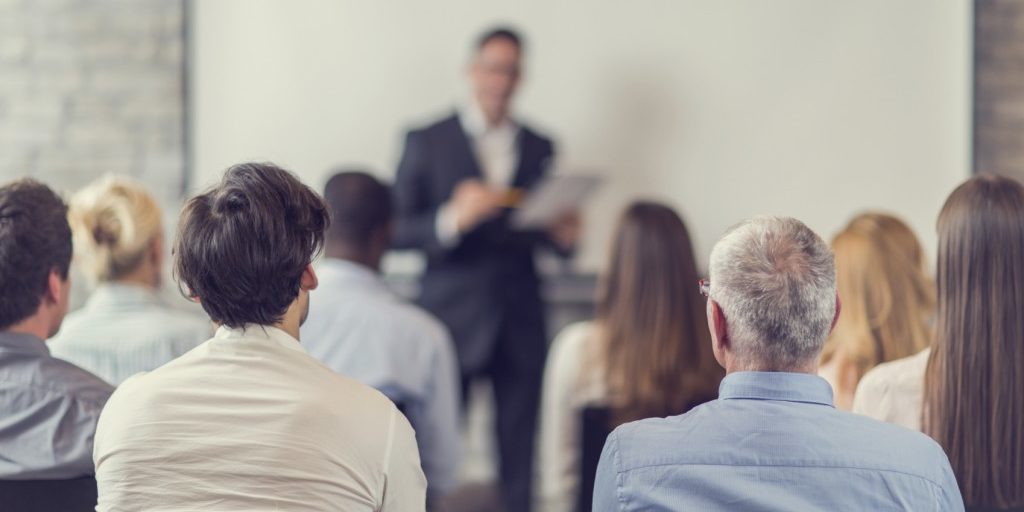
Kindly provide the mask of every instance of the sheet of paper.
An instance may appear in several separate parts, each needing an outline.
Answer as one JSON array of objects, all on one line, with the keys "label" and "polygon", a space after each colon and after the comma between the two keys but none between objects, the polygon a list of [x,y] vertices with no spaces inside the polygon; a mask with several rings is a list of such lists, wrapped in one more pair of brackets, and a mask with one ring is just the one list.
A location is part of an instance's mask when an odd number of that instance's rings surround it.
[{"label": "sheet of paper", "polygon": [[512,215],[511,224],[513,228],[521,230],[543,229],[562,215],[568,212],[580,209],[583,203],[600,184],[601,180],[598,176],[569,174],[567,175],[554,175],[546,178],[532,189],[518,208]]}]

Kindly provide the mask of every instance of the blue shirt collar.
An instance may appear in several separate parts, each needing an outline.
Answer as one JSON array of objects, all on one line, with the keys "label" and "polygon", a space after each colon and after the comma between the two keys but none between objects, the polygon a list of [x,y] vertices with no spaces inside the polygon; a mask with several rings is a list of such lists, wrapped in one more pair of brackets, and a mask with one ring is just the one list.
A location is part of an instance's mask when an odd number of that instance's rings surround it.
[{"label": "blue shirt collar", "polygon": [[833,407],[833,395],[831,387],[825,380],[815,375],[800,373],[770,372],[736,372],[727,375],[720,384],[719,399],[740,399],[773,400],[817,404]]}]

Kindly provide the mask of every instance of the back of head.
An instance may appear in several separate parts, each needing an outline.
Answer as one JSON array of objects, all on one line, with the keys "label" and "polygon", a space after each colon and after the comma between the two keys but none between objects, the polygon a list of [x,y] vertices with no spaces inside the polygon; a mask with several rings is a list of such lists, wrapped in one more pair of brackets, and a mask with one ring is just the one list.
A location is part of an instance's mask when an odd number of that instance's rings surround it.
[{"label": "back of head", "polygon": [[823,240],[800,221],[792,218],[760,216],[748,220],[730,229],[714,247],[710,261],[710,298],[718,303],[727,319],[731,348],[740,366],[745,370],[786,371],[805,366],[815,361],[830,330],[835,313],[835,268],[832,253]]},{"label": "back of head", "polygon": [[948,198],[938,218],[939,250],[937,264],[938,313],[935,340],[925,380],[924,429],[944,447],[959,482],[965,502],[968,506],[1024,507],[1024,433],[1020,428],[1024,417],[1024,235],[1024,186],[1011,179],[982,173],[961,184]]},{"label": "back of head", "polygon": [[858,377],[877,364],[911,355],[927,347],[931,341],[930,321],[934,313],[935,296],[932,280],[926,273],[923,249],[913,231],[897,217],[881,213],[867,213],[856,216],[833,240],[832,247],[835,254],[838,290],[843,308],[842,314],[823,351],[822,358],[825,362],[841,349],[845,358],[854,365]]},{"label": "back of head", "polygon": [[31,316],[36,312],[47,289],[50,272],[57,272],[62,278],[67,279],[72,252],[72,236],[67,220],[67,207],[61,198],[45,185],[30,179],[23,179],[0,187],[0,329],[6,329]]},{"label": "back of head", "polygon": [[355,171],[337,173],[329,179],[324,189],[324,200],[331,214],[331,224],[325,235],[328,256],[333,256],[335,251],[347,250],[368,251],[375,241],[375,237],[390,225],[392,214],[392,202],[389,188],[368,173]]},{"label": "back of head", "polygon": [[198,300],[214,322],[235,328],[248,324],[273,325],[279,322],[299,294],[301,275],[323,245],[323,233],[329,222],[328,212],[319,196],[299,181],[293,174],[271,164],[245,163],[230,167],[218,185],[188,201],[182,213],[174,246],[174,271],[185,294]]},{"label": "back of head", "polygon": [[69,218],[74,236],[76,264],[88,278],[96,282],[115,281],[133,272],[142,262],[151,243],[162,234],[161,210],[153,198],[140,184],[126,178],[109,176],[91,184],[74,195],[70,202]]},{"label": "back of head", "polygon": [[638,202],[629,206],[620,218],[613,243],[608,271],[603,278],[598,303],[598,315],[602,336],[602,360],[615,413],[615,424],[647,417],[682,413],[689,403],[714,398],[722,372],[714,359],[704,317],[704,305],[696,285],[698,275],[689,234],[681,218],[669,207],[657,203]]}]

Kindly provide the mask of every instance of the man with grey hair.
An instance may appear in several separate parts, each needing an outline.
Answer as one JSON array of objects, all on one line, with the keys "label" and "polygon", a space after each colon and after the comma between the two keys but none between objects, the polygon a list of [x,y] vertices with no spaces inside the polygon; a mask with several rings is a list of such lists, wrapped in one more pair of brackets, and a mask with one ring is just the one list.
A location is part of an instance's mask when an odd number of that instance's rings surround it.
[{"label": "man with grey hair", "polygon": [[926,435],[834,409],[830,385],[816,375],[820,350],[841,310],[836,291],[833,255],[823,240],[797,219],[761,216],[750,219],[730,229],[714,247],[710,262],[710,280],[701,280],[701,291],[708,297],[707,318],[716,359],[727,370],[717,399],[679,416],[638,421],[621,426],[608,437],[599,465],[594,492],[594,510],[924,510],[963,511],[963,501],[944,451]]}]

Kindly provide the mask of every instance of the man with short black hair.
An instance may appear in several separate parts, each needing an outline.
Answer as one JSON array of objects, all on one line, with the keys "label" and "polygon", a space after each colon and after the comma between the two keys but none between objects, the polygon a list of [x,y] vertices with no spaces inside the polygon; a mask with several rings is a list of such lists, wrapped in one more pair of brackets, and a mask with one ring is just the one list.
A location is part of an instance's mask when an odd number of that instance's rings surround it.
[{"label": "man with short black hair", "polygon": [[44,341],[57,332],[67,311],[70,282],[68,275],[72,252],[72,242],[65,203],[49,187],[30,179],[23,179],[0,187],[0,347],[0,479],[23,480],[44,480],[67,479],[92,474],[93,437],[100,412],[114,388],[98,377],[65,361],[52,357]]},{"label": "man with short black hair", "polygon": [[380,275],[381,261],[391,242],[392,220],[390,192],[387,186],[368,174],[360,172],[343,172],[332,176],[324,188],[324,199],[331,212],[332,222],[325,235],[325,258],[317,267],[319,286],[311,295],[310,317],[301,330],[303,342],[309,353],[339,373],[376,388],[401,406],[415,430],[423,467],[428,483],[428,496],[433,503],[455,489],[460,455],[458,391],[458,377],[454,352],[447,330],[430,314],[404,301],[391,291]]},{"label": "man with short black hair", "polygon": [[820,237],[797,219],[761,216],[743,222],[726,233],[711,251],[709,282],[701,281],[701,292],[708,296],[707,316],[715,357],[728,373],[720,385],[719,398],[679,416],[641,420],[621,426],[608,437],[599,464],[594,490],[593,511],[648,510],[779,510],[912,510],[963,511],[963,501],[943,448],[923,434],[835,409],[830,385],[816,374],[820,351],[840,312],[832,251]]},{"label": "man with short black hair", "polygon": [[240,164],[228,169],[219,185],[189,200],[183,210],[173,251],[175,274],[185,294],[200,304],[219,328],[213,339],[156,370],[127,379],[112,397],[98,423],[95,454],[100,510],[269,510],[366,511],[425,510],[425,483],[411,426],[390,401],[379,392],[338,375],[306,353],[299,341],[299,328],[308,313],[309,293],[318,283],[310,262],[321,248],[330,217],[321,199],[289,172],[269,164]]}]

